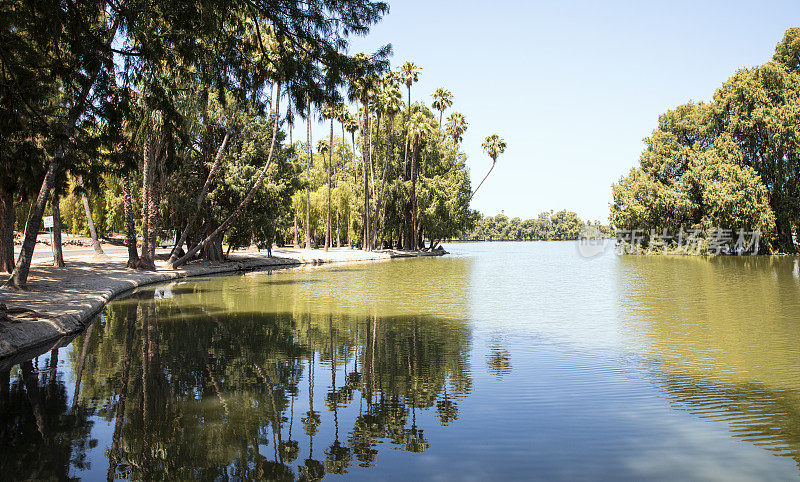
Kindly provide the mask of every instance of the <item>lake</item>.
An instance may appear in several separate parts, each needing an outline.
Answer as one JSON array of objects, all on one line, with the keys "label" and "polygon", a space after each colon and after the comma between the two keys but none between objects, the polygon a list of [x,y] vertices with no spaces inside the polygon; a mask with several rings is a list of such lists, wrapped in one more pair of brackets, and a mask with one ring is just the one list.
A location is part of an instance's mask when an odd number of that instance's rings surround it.
[{"label": "lake", "polygon": [[346,477],[362,479],[638,479],[752,480],[797,478],[800,459],[800,273],[797,257],[727,257],[721,258],[617,256],[610,250],[591,258],[582,257],[574,242],[448,244],[450,256],[286,270],[261,271],[192,279],[146,287],[109,304],[94,323],[65,346],[13,366],[0,362],[0,471],[5,479],[45,478],[128,479],[312,479]]}]

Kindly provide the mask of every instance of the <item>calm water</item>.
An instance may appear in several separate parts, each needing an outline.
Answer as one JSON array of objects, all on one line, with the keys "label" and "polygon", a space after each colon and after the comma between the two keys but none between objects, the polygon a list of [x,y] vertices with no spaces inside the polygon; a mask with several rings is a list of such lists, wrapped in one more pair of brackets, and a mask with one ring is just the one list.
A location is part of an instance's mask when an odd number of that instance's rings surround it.
[{"label": "calm water", "polygon": [[146,288],[111,304],[88,330],[61,348],[16,365],[0,362],[0,477],[6,479],[79,477],[149,479],[331,478],[408,479],[788,479],[800,474],[800,275],[797,258],[727,258],[619,257],[611,253],[590,259],[580,257],[574,242],[454,244],[449,257],[194,279]]}]

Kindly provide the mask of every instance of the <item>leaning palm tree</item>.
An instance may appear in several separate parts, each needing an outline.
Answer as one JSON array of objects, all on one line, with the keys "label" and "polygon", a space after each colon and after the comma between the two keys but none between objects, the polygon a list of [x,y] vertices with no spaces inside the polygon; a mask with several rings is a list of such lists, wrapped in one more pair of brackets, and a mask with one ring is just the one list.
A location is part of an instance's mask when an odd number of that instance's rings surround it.
[{"label": "leaning palm tree", "polygon": [[454,112],[448,118],[445,125],[445,131],[456,146],[462,141],[462,134],[467,130],[468,123],[462,113]]},{"label": "leaning palm tree", "polygon": [[412,151],[411,166],[411,228],[407,231],[411,237],[409,247],[415,251],[418,247],[417,203],[416,194],[416,188],[418,173],[418,160],[421,143],[424,138],[437,130],[432,121],[421,112],[416,112],[410,119],[407,126],[408,136],[408,144]]},{"label": "leaning palm tree", "polygon": [[452,106],[453,102],[453,94],[448,90],[444,88],[437,88],[435,92],[432,95],[433,99],[432,106],[435,109],[439,111],[439,128],[442,129],[442,120],[444,111],[448,108]]},{"label": "leaning palm tree", "polygon": [[492,134],[486,138],[482,145],[483,150],[489,155],[492,160],[492,163],[490,169],[470,196],[468,202],[470,201],[475,194],[492,171],[496,163],[497,157],[504,152],[507,146],[504,140],[496,134]]}]

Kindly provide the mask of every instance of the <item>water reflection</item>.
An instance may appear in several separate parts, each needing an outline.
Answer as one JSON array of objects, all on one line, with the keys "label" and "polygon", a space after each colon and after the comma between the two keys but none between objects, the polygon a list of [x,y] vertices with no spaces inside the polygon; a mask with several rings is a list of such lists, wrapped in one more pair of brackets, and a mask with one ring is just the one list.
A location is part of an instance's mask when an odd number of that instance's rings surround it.
[{"label": "water reflection", "polygon": [[65,478],[71,468],[82,469],[87,467],[86,456],[87,450],[97,445],[97,440],[90,437],[92,408],[83,406],[69,407],[66,385],[57,373],[58,350],[54,350],[50,354],[46,364],[39,369],[37,362],[30,360],[20,363],[13,375],[7,368],[0,372],[0,444],[3,448],[3,455],[0,459],[0,473],[9,480],[31,479],[35,480]]},{"label": "water reflection", "polygon": [[797,259],[793,257],[730,257],[713,259],[670,257],[635,258],[622,256],[619,260],[619,296],[620,318],[634,348],[646,354],[657,381],[676,408],[687,410],[704,421],[727,421],[734,437],[751,442],[779,454],[793,457],[800,467],[800,346],[796,343],[800,332],[798,295],[800,288]]},{"label": "water reflection", "polygon": [[[391,448],[419,454],[430,447],[425,425],[417,417],[424,410],[438,415],[442,427],[458,419],[458,399],[468,395],[472,383],[467,363],[471,335],[465,322],[422,315],[386,315],[375,309],[371,315],[333,308],[327,303],[312,304],[295,290],[287,297],[287,283],[256,283],[243,277],[230,281],[210,280],[144,290],[107,306],[104,317],[76,339],[70,350],[53,351],[40,377],[29,360],[1,380],[5,417],[1,446],[19,451],[19,455],[4,454],[5,473],[17,478],[84,476],[133,479],[250,478],[318,480],[328,473],[343,474],[357,467],[374,467],[382,451]],[[107,423],[112,433],[103,460],[86,461],[85,450],[98,442],[90,437],[93,420]],[[233,292],[240,301],[238,311],[216,309],[221,304],[230,303]],[[63,371],[56,370],[58,354],[70,353]],[[253,311],[254,297],[270,309]],[[75,389],[71,404],[67,393],[69,381]],[[206,289],[203,283],[218,283],[220,289]]]}]

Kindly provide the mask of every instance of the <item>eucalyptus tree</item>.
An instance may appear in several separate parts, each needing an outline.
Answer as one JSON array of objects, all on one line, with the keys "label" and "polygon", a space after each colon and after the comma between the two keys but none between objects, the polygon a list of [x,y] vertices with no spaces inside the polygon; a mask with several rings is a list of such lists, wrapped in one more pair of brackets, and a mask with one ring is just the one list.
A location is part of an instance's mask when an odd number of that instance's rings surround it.
[{"label": "eucalyptus tree", "polygon": [[462,136],[468,127],[468,123],[462,113],[454,112],[447,118],[445,126],[445,131],[452,141],[454,145],[458,145],[462,140]]},{"label": "eucalyptus tree", "polygon": [[445,110],[453,105],[453,94],[448,90],[444,88],[437,88],[435,92],[432,95],[433,99],[432,106],[435,110],[439,111],[439,128],[442,129],[442,124],[443,114]]},{"label": "eucalyptus tree", "polygon": [[496,134],[489,135],[482,144],[482,148],[487,155],[491,158],[492,162],[489,170],[475,189],[470,196],[468,202],[475,194],[492,171],[495,166],[497,158],[504,152],[507,146],[504,140]]},{"label": "eucalyptus tree", "polygon": [[419,227],[417,223],[417,183],[420,149],[423,139],[432,134],[436,129],[431,120],[421,112],[415,112],[409,120],[407,126],[407,130],[408,134],[407,141],[411,150],[411,198],[410,202],[411,216],[411,224],[406,234],[411,238],[407,244],[408,249],[418,249]]}]

